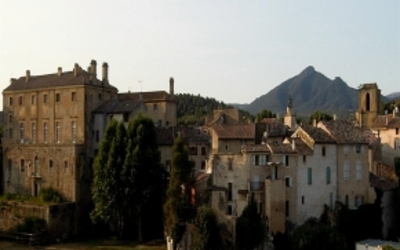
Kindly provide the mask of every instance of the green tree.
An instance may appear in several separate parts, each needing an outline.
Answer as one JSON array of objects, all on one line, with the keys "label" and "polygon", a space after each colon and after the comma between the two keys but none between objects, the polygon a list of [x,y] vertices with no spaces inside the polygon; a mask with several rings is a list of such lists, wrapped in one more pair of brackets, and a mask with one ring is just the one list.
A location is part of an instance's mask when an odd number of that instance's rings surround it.
[{"label": "green tree", "polygon": [[313,124],[313,122],[315,119],[317,123],[320,121],[325,120],[323,121],[328,121],[333,120],[333,116],[331,116],[331,115],[321,111],[317,111],[313,113],[310,118],[309,123],[309,124]]},{"label": "green tree", "polygon": [[167,199],[164,205],[164,212],[166,229],[168,233],[173,239],[176,244],[179,241],[185,228],[181,223],[188,219],[187,214],[188,202],[186,198],[185,191],[188,187],[189,182],[193,179],[193,165],[189,159],[189,155],[185,147],[184,139],[179,135],[175,140],[173,147],[170,178],[167,191]]},{"label": "green tree", "polygon": [[121,183],[122,178],[121,174],[126,152],[126,130],[123,124],[112,119],[106,129],[105,134],[100,144],[99,151],[94,161],[93,168],[92,196],[94,204],[94,209],[91,213],[91,217],[94,222],[103,221],[107,223],[116,223],[116,227],[120,239],[124,230],[124,223],[127,219],[126,216],[128,213],[123,205],[125,197],[124,196],[124,191],[125,187]]},{"label": "green tree", "polygon": [[254,200],[254,196],[252,196],[248,204],[244,209],[241,215],[237,218],[236,223],[236,245],[237,249],[244,250],[253,250],[263,242],[266,231],[266,226],[265,222],[257,211],[257,205]]},{"label": "green tree", "polygon": [[265,109],[264,109],[256,115],[258,121],[260,121],[265,118],[276,118],[276,114],[269,110]]},{"label": "green tree", "polygon": [[194,227],[195,225],[193,246],[195,250],[208,250],[217,249],[215,250],[221,249],[221,244],[217,220],[216,216],[212,208],[205,206],[201,206],[198,210],[197,214],[194,220]]},{"label": "green tree", "polygon": [[123,170],[123,180],[125,191],[124,196],[127,202],[122,205],[130,208],[133,212],[135,222],[137,226],[138,240],[141,241],[150,239],[163,237],[163,221],[162,208],[164,175],[164,171],[160,162],[161,157],[157,144],[157,135],[154,123],[151,119],[139,114],[128,123],[128,137],[127,156],[124,163]]}]

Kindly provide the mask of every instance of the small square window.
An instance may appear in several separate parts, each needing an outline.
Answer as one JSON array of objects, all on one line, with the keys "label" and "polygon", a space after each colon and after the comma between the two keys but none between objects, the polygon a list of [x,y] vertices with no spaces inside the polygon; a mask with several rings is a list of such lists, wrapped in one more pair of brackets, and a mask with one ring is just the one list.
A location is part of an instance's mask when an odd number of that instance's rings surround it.
[{"label": "small square window", "polygon": [[101,100],[102,100],[102,94],[100,92],[98,95],[98,99]]},{"label": "small square window", "polygon": [[13,98],[11,96],[9,99],[9,105],[12,106],[13,104]]},{"label": "small square window", "polygon": [[76,94],[77,93],[73,92],[71,94],[71,101],[75,102],[76,100]]},{"label": "small square window", "polygon": [[56,102],[60,102],[60,95],[58,92],[56,95]]},{"label": "small square window", "polygon": [[395,133],[397,135],[399,135],[399,128],[396,128]]},{"label": "small square window", "polygon": [[48,102],[48,97],[46,93],[43,97],[43,102],[46,103]]},{"label": "small square window", "polygon": [[23,105],[23,98],[21,95],[19,98],[19,105]]},{"label": "small square window", "polygon": [[306,155],[303,155],[303,163],[306,163]]}]

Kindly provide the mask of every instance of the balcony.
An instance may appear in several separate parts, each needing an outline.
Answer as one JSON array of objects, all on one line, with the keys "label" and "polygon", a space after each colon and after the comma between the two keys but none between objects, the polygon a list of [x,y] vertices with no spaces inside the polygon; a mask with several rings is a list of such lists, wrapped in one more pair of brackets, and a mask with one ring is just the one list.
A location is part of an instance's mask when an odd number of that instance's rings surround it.
[{"label": "balcony", "polygon": [[250,182],[250,190],[253,191],[264,191],[265,189],[265,185],[264,181],[254,181]]}]

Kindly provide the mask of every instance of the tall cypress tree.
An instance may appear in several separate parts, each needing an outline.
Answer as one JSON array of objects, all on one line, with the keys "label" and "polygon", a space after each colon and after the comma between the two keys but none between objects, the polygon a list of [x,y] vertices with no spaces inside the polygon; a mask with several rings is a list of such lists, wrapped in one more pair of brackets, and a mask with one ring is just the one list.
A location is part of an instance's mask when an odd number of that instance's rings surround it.
[{"label": "tall cypress tree", "polygon": [[185,209],[188,205],[184,191],[188,184],[192,179],[193,170],[191,161],[190,163],[188,152],[185,148],[184,139],[179,135],[175,140],[173,148],[170,178],[167,193],[167,199],[164,205],[165,224],[168,234],[171,235],[175,243],[179,241],[183,233],[184,227],[183,229],[179,224],[185,220]]}]

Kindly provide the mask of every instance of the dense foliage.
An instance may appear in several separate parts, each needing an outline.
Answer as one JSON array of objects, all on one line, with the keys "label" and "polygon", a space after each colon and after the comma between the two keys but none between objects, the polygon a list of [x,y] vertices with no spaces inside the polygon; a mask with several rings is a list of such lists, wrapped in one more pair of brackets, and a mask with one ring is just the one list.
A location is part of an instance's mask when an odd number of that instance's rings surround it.
[{"label": "dense foliage", "polygon": [[256,115],[256,120],[259,121],[260,121],[265,118],[276,118],[276,114],[269,110],[265,109],[264,109]]},{"label": "dense foliage", "polygon": [[156,141],[156,133],[153,121],[140,114],[129,122],[127,130],[123,123],[112,120],[110,121],[100,144],[99,151],[94,161],[93,167],[94,175],[92,187],[92,196],[94,204],[94,208],[91,214],[92,219],[95,223],[100,221],[112,224],[117,230],[119,238],[123,237],[129,226],[136,225],[136,235],[139,241],[154,238],[158,238],[162,236],[162,210],[163,170],[160,164],[160,155]]},{"label": "dense foliage", "polygon": [[184,139],[179,135],[175,140],[173,147],[172,156],[170,179],[167,191],[167,199],[164,205],[164,211],[166,230],[168,234],[172,237],[175,243],[179,242],[185,229],[184,222],[188,220],[190,207],[188,202],[187,195],[189,184],[193,179],[193,165],[189,159],[189,155],[185,147]]},{"label": "dense foliage", "polygon": [[195,227],[194,232],[193,249],[196,250],[214,250],[212,249],[218,250],[222,248],[217,220],[216,216],[212,208],[205,206],[201,206],[198,210],[196,216],[194,220],[194,225]]},{"label": "dense foliage", "polygon": [[17,230],[18,232],[29,233],[40,233],[46,230],[47,229],[47,225],[45,220],[34,216],[27,216],[29,217],[25,217],[22,223],[17,226]]},{"label": "dense foliage", "polygon": [[[223,102],[215,100],[214,98],[204,97],[199,95],[185,94],[177,94],[175,96],[177,100],[177,113],[178,123],[182,125],[203,125],[206,117],[211,116],[214,110],[221,109],[232,108],[232,106],[228,105]],[[243,110],[239,110],[241,117],[245,117],[246,120],[254,120],[251,114]]]},{"label": "dense foliage", "polygon": [[257,205],[254,199],[254,196],[252,196],[246,207],[244,209],[241,215],[237,218],[236,223],[236,248],[240,250],[253,250],[262,243],[265,237],[266,233],[266,225],[263,219],[257,211]]},{"label": "dense foliage", "polygon": [[60,203],[64,201],[64,199],[62,195],[55,189],[51,187],[47,187],[49,188],[41,188],[38,196],[41,201],[44,202]]},{"label": "dense foliage", "polygon": [[316,111],[311,115],[309,120],[309,124],[313,124],[314,120],[316,120],[317,124],[320,121],[328,121],[333,120],[333,116],[330,115],[330,114],[320,111]]}]

